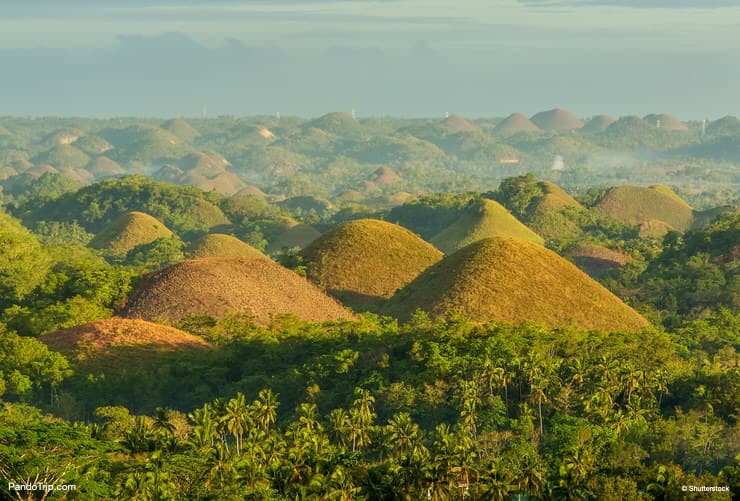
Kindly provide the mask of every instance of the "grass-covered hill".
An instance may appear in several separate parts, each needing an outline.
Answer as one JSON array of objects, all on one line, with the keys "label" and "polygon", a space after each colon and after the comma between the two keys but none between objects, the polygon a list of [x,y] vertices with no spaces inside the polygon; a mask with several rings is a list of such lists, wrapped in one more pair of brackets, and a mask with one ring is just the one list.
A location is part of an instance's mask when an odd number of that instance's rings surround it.
[{"label": "grass-covered hill", "polygon": [[536,132],[540,130],[531,120],[521,113],[513,113],[500,122],[494,129],[494,133],[501,135],[511,135],[521,133]]},{"label": "grass-covered hill", "polygon": [[[171,327],[136,319],[110,318],[45,334],[39,338],[43,342],[52,350],[62,353],[74,362],[92,361],[98,356],[117,349],[139,347],[139,353],[143,353],[142,347],[152,351],[173,351],[191,349],[206,349],[210,347],[202,338]],[[121,360],[123,367],[137,362],[137,356],[126,360]]]},{"label": "grass-covered hill", "polygon": [[282,232],[268,245],[267,250],[272,253],[297,248],[302,249],[321,236],[321,232],[317,230],[314,226],[306,224],[298,224],[294,223]]},{"label": "grass-covered hill", "polygon": [[261,257],[211,257],[186,261],[165,269],[147,278],[134,292],[120,313],[122,317],[174,323],[189,315],[204,315],[220,318],[230,314],[243,314],[251,316],[259,324],[268,326],[276,315],[292,314],[303,320],[320,321],[350,319],[353,315],[304,278],[268,259]]},{"label": "grass-covered hill", "polygon": [[571,263],[540,245],[520,239],[498,237],[478,241],[449,256],[427,270],[391,298],[383,309],[384,313],[404,319],[410,318],[418,308],[436,317],[443,316],[451,311],[458,311],[465,317],[478,322],[485,322],[493,320],[517,323],[530,320],[540,322],[552,327],[567,326],[612,331],[636,331],[649,324],[645,319]]},{"label": "grass-covered hill", "polygon": [[182,236],[192,233],[206,233],[210,230],[230,223],[221,210],[206,199],[205,194],[196,188],[175,186],[167,183],[157,182],[142,176],[128,176],[118,179],[108,179],[85,187],[76,192],[63,194],[60,198],[49,200],[30,200],[19,207],[17,212],[21,219],[29,223],[41,221],[76,222],[92,233],[98,232],[123,214],[132,211],[140,211],[151,215],[160,221],[177,234]]},{"label": "grass-covered hill", "polygon": [[582,128],[585,124],[569,111],[559,108],[554,109],[538,113],[531,118],[531,121],[541,129],[549,131],[568,131]]},{"label": "grass-covered hill", "polygon": [[367,219],[362,219],[346,223],[317,239],[300,253],[307,267],[307,275],[310,280],[346,305],[354,307],[361,307],[367,304],[391,297],[397,290],[407,284],[427,268],[441,259],[442,253],[431,245],[403,227],[383,221]]},{"label": "grass-covered hill", "polygon": [[596,205],[597,209],[613,218],[630,225],[638,225],[646,221],[656,220],[661,221],[680,231],[685,231],[692,226],[694,211],[687,203],[667,187],[658,185],[647,188],[636,186],[622,186],[613,188],[606,192]]},{"label": "grass-covered hill", "polygon": [[110,223],[92,239],[88,246],[92,248],[107,251],[113,254],[125,254],[137,246],[150,243],[159,238],[169,238],[173,236],[172,231],[154,217],[142,212],[134,211],[124,214]]},{"label": "grass-covered hill", "polygon": [[206,257],[229,256],[260,257],[267,258],[259,250],[233,236],[225,234],[210,234],[205,236],[193,243],[188,252],[189,256],[194,259]]},{"label": "grass-covered hill", "polygon": [[481,239],[500,236],[516,237],[537,243],[543,244],[545,240],[514,217],[509,211],[496,201],[484,198],[472,202],[463,212],[460,218],[432,238],[430,242],[446,253],[451,253]]},{"label": "grass-covered hill", "polygon": [[591,277],[598,278],[602,276],[607,272],[611,270],[620,268],[628,261],[629,257],[626,253],[598,245],[581,244],[574,247],[568,250],[567,255],[579,268],[587,273]]}]

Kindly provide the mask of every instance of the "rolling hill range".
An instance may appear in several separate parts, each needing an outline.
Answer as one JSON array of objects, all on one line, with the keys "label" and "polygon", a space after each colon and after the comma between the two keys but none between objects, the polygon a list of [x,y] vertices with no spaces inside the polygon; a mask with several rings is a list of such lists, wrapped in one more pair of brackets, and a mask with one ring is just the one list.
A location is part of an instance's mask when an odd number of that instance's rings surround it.
[{"label": "rolling hill range", "polygon": [[89,244],[91,248],[107,251],[116,254],[125,254],[136,246],[149,243],[159,238],[171,238],[174,234],[167,227],[155,218],[143,212],[133,211],[124,214],[110,223],[97,234]]},{"label": "rolling hill range", "polygon": [[480,199],[471,203],[464,211],[458,220],[432,238],[429,242],[448,254],[479,240],[499,236],[507,236],[520,238],[540,244],[545,243],[542,238],[519,221],[497,202],[489,199]]},{"label": "rolling hill range", "polygon": [[400,288],[407,284],[427,268],[441,259],[442,254],[431,245],[401,226],[378,220],[362,219],[346,223],[315,240],[301,254],[307,266],[307,276],[311,281],[348,306],[358,307],[390,297]]},{"label": "rolling hill range", "polygon": [[636,331],[648,325],[647,321],[570,262],[538,244],[519,239],[498,237],[478,241],[447,257],[421,274],[413,281],[394,295],[382,309],[383,313],[406,320],[419,308],[435,317],[444,316],[448,311],[457,310],[465,317],[477,322],[499,321],[516,323],[531,320],[541,322],[552,327],[576,326],[587,329]]},{"label": "rolling hill range", "polygon": [[257,324],[270,325],[272,315],[292,314],[303,320],[312,321],[322,321],[351,319],[352,315],[340,305],[302,277],[271,261],[260,257],[211,257],[186,261],[165,269],[146,279],[132,295],[120,313],[122,317],[175,323],[187,315],[204,315],[220,318],[232,313],[251,315]]}]

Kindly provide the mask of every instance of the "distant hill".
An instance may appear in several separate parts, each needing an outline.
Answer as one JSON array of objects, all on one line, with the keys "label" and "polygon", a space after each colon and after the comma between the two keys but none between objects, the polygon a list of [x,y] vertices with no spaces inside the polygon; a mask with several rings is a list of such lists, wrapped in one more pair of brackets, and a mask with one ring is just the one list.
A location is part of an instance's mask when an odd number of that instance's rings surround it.
[{"label": "distant hill", "polygon": [[645,120],[638,116],[624,116],[626,117],[621,117],[606,128],[606,132],[612,135],[632,135],[644,133],[651,130],[652,128]]},{"label": "distant hill", "polygon": [[292,314],[305,321],[321,321],[351,319],[352,315],[304,278],[270,260],[259,257],[209,257],[182,262],[159,272],[146,279],[131,296],[121,313],[125,318],[140,318],[151,321],[158,320],[174,323],[189,315],[204,315],[220,318],[232,313],[249,315],[260,325],[270,325],[273,315]]},{"label": "distant hill", "polygon": [[80,138],[73,142],[73,146],[81,150],[89,155],[99,155],[113,149],[113,145],[112,145],[102,137],[95,135],[88,135]]},{"label": "distant hill", "polygon": [[554,109],[538,113],[531,117],[531,122],[541,129],[552,131],[566,131],[583,128],[584,123],[570,112],[560,108]]},{"label": "distant hill", "polygon": [[266,194],[262,190],[255,186],[251,185],[247,185],[236,192],[233,196],[242,196],[249,195],[262,197],[266,197]]},{"label": "distant hill", "polygon": [[176,118],[167,121],[162,124],[162,128],[170,132],[181,139],[187,142],[191,142],[201,134],[190,124],[184,118]]},{"label": "distant hill", "polygon": [[86,168],[95,178],[103,178],[121,175],[126,171],[115,161],[105,156],[97,156],[90,161]]},{"label": "distant hill", "polygon": [[545,243],[542,238],[518,220],[496,201],[485,199],[480,199],[471,203],[464,211],[458,220],[432,238],[430,242],[444,252],[449,254],[478,240],[498,236],[506,236],[522,238],[540,244]]},{"label": "distant hill", "polygon": [[605,115],[597,115],[588,120],[580,131],[587,133],[600,132],[608,128],[611,124],[615,122],[615,119],[609,116]]},{"label": "distant hill", "polygon": [[37,164],[48,164],[60,169],[65,168],[81,168],[88,164],[90,157],[81,150],[70,144],[59,144],[51,149],[33,158],[32,161]]},{"label": "distant hill", "polygon": [[493,131],[495,134],[508,135],[524,132],[536,132],[540,130],[531,120],[521,113],[513,113],[498,124],[496,126]]},{"label": "distant hill", "polygon": [[644,117],[644,120],[651,125],[662,130],[673,131],[688,131],[688,126],[673,115],[664,113],[660,114],[650,114]]},{"label": "distant hill", "polygon": [[629,257],[626,253],[597,245],[582,244],[574,247],[567,252],[567,256],[582,270],[592,277],[598,278],[604,275],[608,271],[622,267],[628,261]]},{"label": "distant hill", "polygon": [[155,218],[143,212],[133,211],[124,214],[107,225],[102,231],[97,234],[89,244],[90,248],[105,250],[115,254],[124,254],[139,245],[150,243],[159,238],[171,238],[174,234],[166,226]]},{"label": "distant hill", "polygon": [[618,220],[631,225],[637,225],[650,220],[656,220],[661,221],[680,231],[685,231],[691,227],[693,219],[693,210],[689,205],[667,187],[658,185],[649,188],[634,186],[621,186],[610,189],[595,206],[598,210]]},{"label": "distant hill", "polygon": [[567,326],[612,331],[636,331],[648,325],[647,321],[574,265],[541,245],[519,239],[498,237],[478,241],[445,258],[427,270],[391,298],[383,309],[383,313],[406,320],[419,308],[437,318],[452,310],[458,311],[467,318],[476,322],[499,321],[517,323],[527,321],[539,321],[551,327]]},{"label": "distant hill", "polygon": [[194,242],[189,250],[189,256],[194,259],[197,258],[221,256],[238,256],[264,258],[269,259],[263,253],[246,243],[233,236],[224,234],[209,234]]},{"label": "distant hill", "polygon": [[310,280],[347,305],[357,307],[390,297],[424,270],[441,259],[442,254],[431,245],[401,226],[378,220],[362,219],[346,223],[319,238],[301,252],[307,267],[307,275]]},{"label": "distant hill", "polygon": [[712,136],[740,135],[740,119],[734,116],[725,116],[708,124],[706,130],[707,135]]},{"label": "distant hill", "polygon": [[477,126],[461,116],[456,114],[452,114],[443,120],[443,124],[445,128],[449,133],[472,132],[480,130]]},{"label": "distant hill", "polygon": [[361,132],[362,127],[359,122],[350,115],[342,112],[332,112],[310,121],[304,125],[304,129],[313,128],[339,136],[348,135],[355,135]]},{"label": "distant hill", "polygon": [[378,185],[384,186],[397,183],[397,182],[401,181],[401,177],[397,173],[387,166],[384,166],[377,169],[373,174],[370,180]]}]

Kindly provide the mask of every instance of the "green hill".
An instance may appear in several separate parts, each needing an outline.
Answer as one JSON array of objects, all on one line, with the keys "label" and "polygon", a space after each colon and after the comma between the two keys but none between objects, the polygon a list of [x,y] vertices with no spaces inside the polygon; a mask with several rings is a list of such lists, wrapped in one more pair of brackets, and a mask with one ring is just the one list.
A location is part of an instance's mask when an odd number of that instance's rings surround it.
[{"label": "green hill", "polygon": [[378,220],[362,219],[346,223],[319,238],[300,253],[307,265],[307,275],[310,280],[347,305],[356,307],[392,296],[396,290],[404,286],[424,270],[441,259],[442,254],[431,245],[401,226]]},{"label": "green hill", "polygon": [[122,317],[175,323],[187,315],[203,315],[220,318],[230,314],[243,314],[251,316],[260,325],[270,325],[274,315],[291,314],[308,321],[322,321],[352,319],[351,314],[304,278],[268,259],[260,257],[230,257],[204,258],[186,261],[167,268],[149,277],[131,296],[121,313]]},{"label": "green hill", "polygon": [[430,242],[440,249],[449,254],[474,242],[483,239],[498,236],[507,236],[520,238],[540,244],[545,243],[542,238],[519,221],[501,205],[497,202],[487,199],[480,199],[472,202],[464,211],[458,220],[432,238]]},{"label": "green hill", "polygon": [[222,256],[234,256],[257,257],[268,258],[263,253],[246,243],[233,236],[224,234],[209,234],[194,243],[189,250],[189,257],[196,258]]},{"label": "green hill", "polygon": [[89,246],[94,249],[105,250],[114,254],[124,254],[139,245],[150,243],[159,238],[169,238],[174,235],[167,227],[155,218],[143,212],[133,211],[124,214],[109,224],[90,241]]},{"label": "green hill", "polygon": [[597,278],[602,276],[608,271],[622,267],[628,261],[629,257],[626,253],[597,245],[581,244],[568,250],[566,254],[578,267],[592,277]]},{"label": "green hill", "polygon": [[478,322],[499,321],[515,323],[527,321],[538,321],[552,327],[567,326],[613,331],[636,331],[648,325],[647,321],[574,265],[543,246],[518,239],[498,237],[478,241],[445,258],[437,264],[428,269],[389,300],[382,312],[406,321],[418,308],[436,317],[442,316],[455,309],[468,319]]},{"label": "green hill", "polygon": [[81,168],[88,164],[91,158],[79,149],[72,145],[66,144],[61,144],[54,147],[48,151],[33,158],[32,161],[37,164],[48,164],[60,169],[63,168]]},{"label": "green hill", "polygon": [[693,210],[687,203],[665,186],[654,186],[649,188],[634,186],[621,186],[609,189],[596,206],[599,211],[627,224],[632,225],[637,225],[650,220],[656,220],[661,221],[680,231],[685,231],[690,228],[693,220]]}]

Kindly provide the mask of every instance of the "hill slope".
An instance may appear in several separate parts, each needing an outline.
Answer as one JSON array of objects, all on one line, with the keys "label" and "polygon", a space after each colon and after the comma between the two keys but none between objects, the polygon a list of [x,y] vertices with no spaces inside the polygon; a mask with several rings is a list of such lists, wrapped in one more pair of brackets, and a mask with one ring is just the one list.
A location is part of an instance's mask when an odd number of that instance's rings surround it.
[{"label": "hill slope", "polygon": [[169,238],[174,235],[166,226],[155,218],[143,212],[134,211],[124,214],[109,224],[90,241],[89,246],[96,249],[105,250],[118,254],[124,254],[139,245],[149,243],[159,238]]},{"label": "hill slope", "polygon": [[531,121],[541,129],[555,131],[564,131],[578,129],[584,126],[583,122],[568,111],[560,108],[554,109],[538,113],[531,118]]},{"label": "hill slope", "polygon": [[233,236],[225,234],[209,234],[200,239],[193,244],[189,252],[190,258],[197,258],[221,256],[238,256],[264,258],[269,259],[264,254],[255,248]]},{"label": "hill slope", "polygon": [[531,120],[521,113],[513,113],[506,118],[494,127],[494,132],[498,134],[508,135],[509,134],[515,134],[521,132],[536,132],[540,130]]},{"label": "hill slope", "polygon": [[510,236],[532,241],[541,244],[545,242],[542,238],[519,221],[512,215],[499,203],[489,199],[482,199],[473,202],[465,210],[462,216],[454,223],[433,237],[429,242],[448,254],[479,240],[497,236]]},{"label": "hill slope", "polygon": [[390,299],[382,311],[406,321],[418,308],[438,317],[451,310],[460,311],[465,317],[478,322],[494,320],[516,323],[531,320],[542,322],[549,326],[575,326],[591,329],[636,331],[647,325],[647,321],[571,263],[542,246],[514,238],[492,238],[479,241],[449,256],[427,270]]},{"label": "hill slope", "polygon": [[685,231],[690,228],[693,220],[693,210],[689,205],[668,188],[664,186],[654,186],[649,188],[634,186],[621,186],[610,189],[596,205],[597,209],[613,218],[628,224],[637,225],[647,221],[654,220],[661,221],[680,231]]},{"label": "hill slope", "polygon": [[269,325],[271,314],[293,314],[301,319],[309,321],[322,321],[352,318],[351,314],[303,278],[273,262],[264,258],[231,257],[210,257],[183,262],[161,271],[148,278],[133,294],[121,313],[122,317],[175,322],[188,315],[206,315],[219,318],[231,313],[250,314],[258,324]]},{"label": "hill slope", "polygon": [[431,245],[401,226],[379,220],[363,219],[346,223],[316,240],[300,253],[308,265],[308,278],[347,305],[357,307],[384,298],[389,298],[400,288],[408,283],[424,270],[441,259],[442,254]]}]

